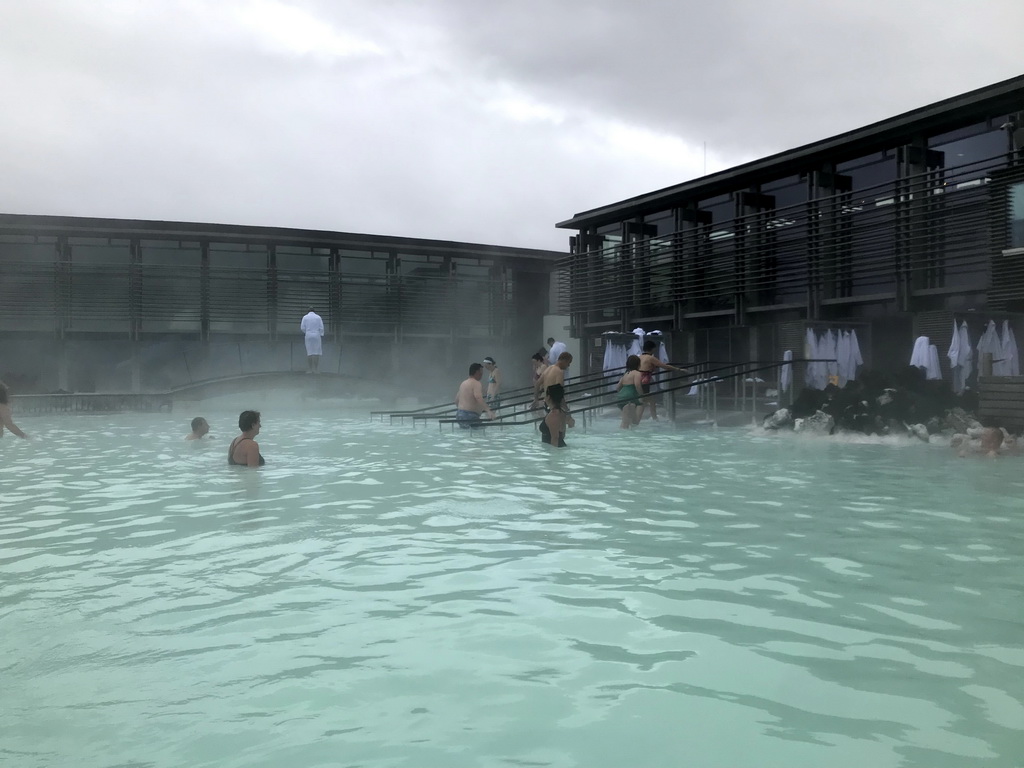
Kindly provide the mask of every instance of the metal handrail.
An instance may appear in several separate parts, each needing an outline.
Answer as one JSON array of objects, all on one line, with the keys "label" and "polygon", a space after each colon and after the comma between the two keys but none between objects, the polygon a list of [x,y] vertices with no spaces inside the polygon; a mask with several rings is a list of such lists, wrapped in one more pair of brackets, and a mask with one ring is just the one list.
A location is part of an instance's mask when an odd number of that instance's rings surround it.
[{"label": "metal handrail", "polygon": [[[674,387],[660,388],[656,394],[677,392],[684,389],[688,390],[695,386],[703,387],[765,370],[781,370],[783,366],[797,363],[836,362],[835,358],[798,358],[793,360],[775,361],[751,366],[747,363],[730,364],[706,371],[707,378],[694,379],[692,375],[670,377],[667,381],[687,379],[686,383]],[[578,406],[579,400],[575,401],[572,414],[584,414],[584,428],[588,420],[585,414],[614,405],[614,399],[608,399],[598,403]],[[499,419],[474,423],[474,428],[500,426],[517,426],[525,424],[533,424],[543,419],[543,415],[533,418],[502,423]],[[717,399],[715,388],[711,385],[711,408],[714,415],[713,423],[717,425]],[[742,366],[741,370],[726,374],[715,374],[711,371],[738,367]],[[447,424],[452,425],[459,423],[457,419],[439,419],[439,425]],[[591,395],[589,399],[602,397],[605,393]],[[755,414],[756,401],[751,414]]]}]

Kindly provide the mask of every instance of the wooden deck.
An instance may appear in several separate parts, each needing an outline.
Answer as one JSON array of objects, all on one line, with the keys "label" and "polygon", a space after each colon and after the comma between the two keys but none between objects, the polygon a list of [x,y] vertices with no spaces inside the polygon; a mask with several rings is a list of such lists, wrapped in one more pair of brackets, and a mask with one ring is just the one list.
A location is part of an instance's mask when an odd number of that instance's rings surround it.
[{"label": "wooden deck", "polygon": [[1000,426],[1012,431],[1024,431],[1024,376],[1006,377],[989,376],[979,378],[979,402],[978,417],[985,425]]}]

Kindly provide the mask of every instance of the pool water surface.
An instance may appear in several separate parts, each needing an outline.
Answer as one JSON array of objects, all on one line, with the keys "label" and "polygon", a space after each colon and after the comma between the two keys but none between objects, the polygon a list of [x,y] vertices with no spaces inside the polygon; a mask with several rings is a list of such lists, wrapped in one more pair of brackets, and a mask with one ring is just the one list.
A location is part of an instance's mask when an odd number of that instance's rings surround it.
[{"label": "pool water surface", "polygon": [[213,439],[186,443],[190,413],[19,418],[32,440],[0,439],[0,764],[20,767],[465,766],[1020,766],[1024,750],[1024,616],[1020,561],[1024,550],[1024,458],[956,459],[947,448],[900,441],[851,442],[734,430],[687,431],[650,423],[623,434],[612,417],[568,434],[566,451],[541,446],[537,432],[519,428],[459,432],[370,421],[362,410],[295,405],[263,408],[260,471],[225,466],[238,411],[207,412]]}]

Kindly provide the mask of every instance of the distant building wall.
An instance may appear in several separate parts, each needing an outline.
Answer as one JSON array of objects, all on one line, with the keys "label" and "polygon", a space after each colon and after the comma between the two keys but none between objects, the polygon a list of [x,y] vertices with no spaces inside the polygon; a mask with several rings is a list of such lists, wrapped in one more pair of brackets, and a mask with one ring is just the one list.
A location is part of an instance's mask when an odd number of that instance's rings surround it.
[{"label": "distant building wall", "polygon": [[[326,334],[321,369],[355,374],[407,381],[408,389],[441,389],[462,378],[467,364],[488,354],[506,358],[514,381],[516,361],[528,359],[547,311],[549,275],[562,254],[530,249],[344,233],[252,227],[39,216],[0,215],[0,375],[20,391],[154,391],[212,377],[276,370],[302,370],[307,366],[298,322],[311,306],[324,318]],[[528,384],[528,367],[524,361],[521,377]]]}]

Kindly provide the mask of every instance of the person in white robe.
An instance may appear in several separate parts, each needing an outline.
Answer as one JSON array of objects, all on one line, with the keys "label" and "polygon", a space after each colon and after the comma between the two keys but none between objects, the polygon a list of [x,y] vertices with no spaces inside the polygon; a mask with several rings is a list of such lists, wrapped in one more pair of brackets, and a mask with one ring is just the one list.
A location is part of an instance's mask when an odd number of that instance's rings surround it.
[{"label": "person in white robe", "polygon": [[305,346],[307,354],[308,373],[318,373],[319,363],[322,353],[322,338],[324,334],[324,325],[322,319],[311,307],[308,312],[302,319],[300,323],[300,330],[304,335]]},{"label": "person in white robe", "polygon": [[557,341],[552,337],[550,337],[546,340],[549,347],[548,359],[549,365],[556,365],[558,358],[567,348],[563,342]]}]

